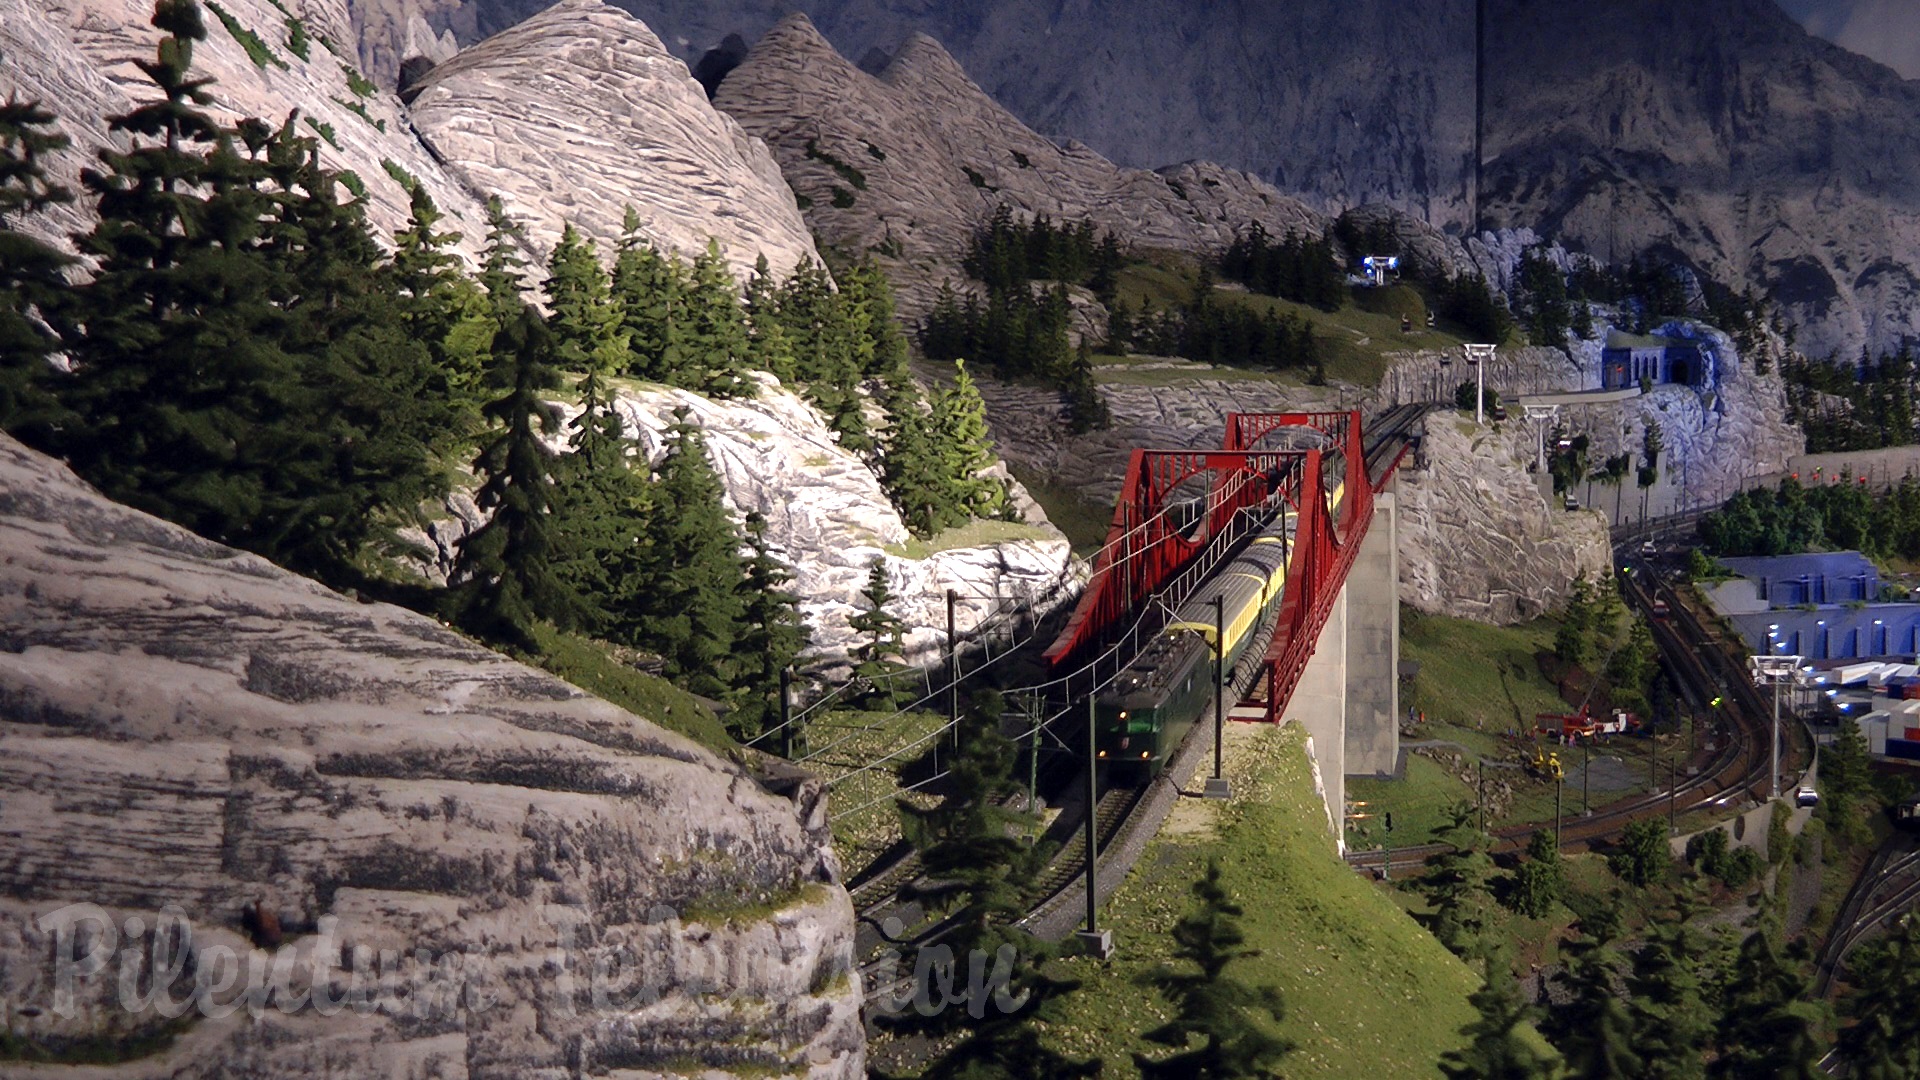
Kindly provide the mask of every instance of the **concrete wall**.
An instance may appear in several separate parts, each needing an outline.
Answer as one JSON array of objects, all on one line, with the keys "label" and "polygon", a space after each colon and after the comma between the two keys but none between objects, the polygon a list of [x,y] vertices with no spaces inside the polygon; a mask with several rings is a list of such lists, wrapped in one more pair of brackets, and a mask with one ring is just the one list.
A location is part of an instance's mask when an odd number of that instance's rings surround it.
[{"label": "concrete wall", "polygon": [[1369,530],[1344,588],[1347,595],[1346,717],[1344,767],[1346,775],[1391,776],[1396,771],[1399,743],[1399,710],[1398,687],[1399,632],[1397,508],[1393,491],[1377,495]]},{"label": "concrete wall", "polygon": [[[1344,780],[1346,772],[1347,655],[1349,587],[1339,592],[1312,654],[1288,704],[1285,721],[1303,724],[1312,738],[1330,816],[1333,821],[1344,821]],[[1343,830],[1332,829],[1340,848],[1344,852]]]}]

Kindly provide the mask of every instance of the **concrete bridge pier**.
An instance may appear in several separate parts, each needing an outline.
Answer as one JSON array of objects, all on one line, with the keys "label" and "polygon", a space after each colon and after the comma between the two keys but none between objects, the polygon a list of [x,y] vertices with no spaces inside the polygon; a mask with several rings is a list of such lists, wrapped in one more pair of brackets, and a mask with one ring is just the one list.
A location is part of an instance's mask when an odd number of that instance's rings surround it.
[{"label": "concrete bridge pier", "polygon": [[1345,783],[1346,776],[1389,776],[1395,773],[1399,751],[1399,704],[1398,695],[1399,623],[1397,537],[1397,510],[1391,489],[1375,495],[1373,519],[1349,575],[1334,603],[1283,719],[1304,725],[1311,737],[1323,785],[1330,828],[1344,853]]}]

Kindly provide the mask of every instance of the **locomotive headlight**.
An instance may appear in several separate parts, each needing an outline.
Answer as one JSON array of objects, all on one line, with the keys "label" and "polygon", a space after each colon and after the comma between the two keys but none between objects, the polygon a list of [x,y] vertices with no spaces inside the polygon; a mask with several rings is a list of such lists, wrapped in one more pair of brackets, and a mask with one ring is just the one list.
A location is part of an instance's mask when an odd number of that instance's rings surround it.
[{"label": "locomotive headlight", "polygon": [[1145,759],[1149,758],[1150,754],[1148,751],[1142,751],[1140,755],[1141,759],[1145,760]]},{"label": "locomotive headlight", "polygon": [[1104,758],[1108,756],[1108,752],[1103,749],[1097,752],[1097,757]]},{"label": "locomotive headlight", "polygon": [[1119,710],[1118,719],[1125,720],[1128,718],[1129,714],[1128,710]]}]

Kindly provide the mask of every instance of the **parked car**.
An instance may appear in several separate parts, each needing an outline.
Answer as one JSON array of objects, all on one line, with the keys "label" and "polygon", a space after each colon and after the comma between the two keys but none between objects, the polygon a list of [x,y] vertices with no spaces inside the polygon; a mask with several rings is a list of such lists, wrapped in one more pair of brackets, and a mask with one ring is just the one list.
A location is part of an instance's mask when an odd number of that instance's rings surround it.
[{"label": "parked car", "polygon": [[1795,802],[1798,807],[1813,807],[1818,805],[1819,797],[1817,790],[1811,785],[1802,785],[1796,790]]},{"label": "parked car", "polygon": [[1654,540],[1648,538],[1640,547],[1640,554],[1643,556],[1652,556],[1657,554],[1658,548]]}]

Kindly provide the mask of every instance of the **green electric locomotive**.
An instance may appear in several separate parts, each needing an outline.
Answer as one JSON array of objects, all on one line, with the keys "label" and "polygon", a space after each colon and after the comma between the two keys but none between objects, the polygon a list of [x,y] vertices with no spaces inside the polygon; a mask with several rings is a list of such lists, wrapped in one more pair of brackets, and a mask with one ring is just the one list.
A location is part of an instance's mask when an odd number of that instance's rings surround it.
[{"label": "green electric locomotive", "polygon": [[[1283,593],[1289,547],[1281,534],[1256,537],[1218,576],[1213,584],[1182,606],[1171,623],[1095,701],[1096,754],[1121,773],[1153,775],[1163,769],[1213,694],[1217,654],[1222,654],[1230,672]],[[1214,596],[1223,597],[1225,650],[1216,650]]]},{"label": "green electric locomotive", "polygon": [[[1282,515],[1177,611],[1174,619],[1095,700],[1096,755],[1117,777],[1150,778],[1165,768],[1212,696],[1219,661],[1230,673],[1282,600],[1297,513],[1290,511]],[[1215,596],[1223,598],[1224,649],[1217,649]],[[1344,496],[1344,485],[1336,485],[1331,503],[1336,514]]]}]

